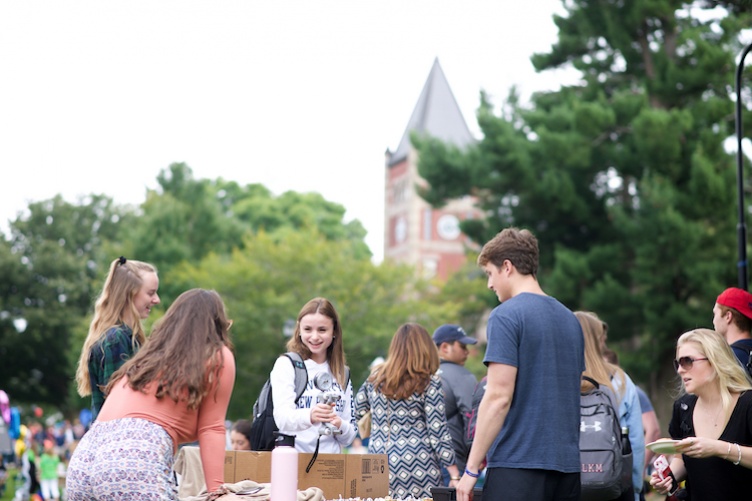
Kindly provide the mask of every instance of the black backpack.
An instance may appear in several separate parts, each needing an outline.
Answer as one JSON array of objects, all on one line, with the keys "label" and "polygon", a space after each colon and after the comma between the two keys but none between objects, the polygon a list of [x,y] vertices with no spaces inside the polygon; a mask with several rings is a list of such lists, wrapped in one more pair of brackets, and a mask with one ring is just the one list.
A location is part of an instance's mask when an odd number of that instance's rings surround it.
[{"label": "black backpack", "polygon": [[[275,443],[275,432],[279,431],[273,416],[274,408],[270,380],[267,379],[263,386],[260,394],[253,406],[253,419],[250,434],[251,451],[272,451]],[[308,373],[301,356],[294,352],[288,352],[284,354],[292,363],[295,371],[295,379],[296,405],[305,390],[308,382]]]},{"label": "black backpack", "polygon": [[747,353],[747,358],[746,363],[742,362],[742,363],[751,379],[752,377],[752,340],[747,339],[743,339],[736,342],[731,345],[733,351],[741,350]]},{"label": "black backpack", "polygon": [[468,452],[470,449],[473,442],[476,430],[478,409],[485,392],[487,380],[487,376],[484,376],[476,385],[473,394],[471,410],[465,416],[465,442]]}]

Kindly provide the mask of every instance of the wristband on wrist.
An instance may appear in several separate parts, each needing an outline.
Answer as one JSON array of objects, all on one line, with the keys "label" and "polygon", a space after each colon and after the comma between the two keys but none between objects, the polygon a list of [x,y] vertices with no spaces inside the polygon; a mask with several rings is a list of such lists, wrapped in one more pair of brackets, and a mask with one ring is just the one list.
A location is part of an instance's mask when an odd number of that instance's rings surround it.
[{"label": "wristband on wrist", "polygon": [[741,461],[742,457],[741,449],[738,443],[733,444],[736,446],[738,453],[738,457],[737,461],[732,462],[732,464],[737,465],[739,465]]},{"label": "wristband on wrist", "polygon": [[466,467],[465,473],[471,477],[475,478],[479,478],[480,474],[480,472],[476,473],[472,472],[468,469]]},{"label": "wristband on wrist", "polygon": [[672,484],[670,490],[667,494],[669,496],[674,496],[676,493],[679,487],[679,485],[675,478],[674,479],[672,474]]},{"label": "wristband on wrist", "polygon": [[728,457],[731,451],[731,444],[729,441],[728,446],[727,453],[725,454],[723,459],[725,460],[729,458]]},{"label": "wristband on wrist", "polygon": [[451,477],[450,475],[450,480],[455,481],[457,481],[461,480],[461,477],[457,476],[458,477]]}]

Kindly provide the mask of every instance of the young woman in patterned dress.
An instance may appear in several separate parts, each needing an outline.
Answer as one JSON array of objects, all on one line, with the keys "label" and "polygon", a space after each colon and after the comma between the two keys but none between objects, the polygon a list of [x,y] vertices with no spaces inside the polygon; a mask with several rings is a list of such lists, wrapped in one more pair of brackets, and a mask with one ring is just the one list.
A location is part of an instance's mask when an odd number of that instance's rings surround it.
[{"label": "young woman in patterned dress", "polygon": [[447,425],[441,380],[437,373],[440,363],[436,347],[431,337],[424,327],[415,323],[406,323],[398,329],[392,340],[386,361],[373,369],[372,373],[359,390],[356,397],[356,415],[358,419],[371,409],[372,427],[368,450],[372,454],[387,454],[389,463],[389,484],[390,496],[394,498],[431,498],[431,487],[443,486],[441,467],[445,467],[449,472],[451,480],[449,486],[455,487],[461,475],[455,463],[454,451]]}]

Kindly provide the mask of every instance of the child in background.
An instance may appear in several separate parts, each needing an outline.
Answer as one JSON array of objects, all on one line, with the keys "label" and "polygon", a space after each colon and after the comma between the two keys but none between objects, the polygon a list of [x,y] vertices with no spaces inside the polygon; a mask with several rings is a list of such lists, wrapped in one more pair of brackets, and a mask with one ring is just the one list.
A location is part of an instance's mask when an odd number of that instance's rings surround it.
[{"label": "child in background", "polygon": [[230,431],[231,445],[232,450],[251,450],[251,441],[250,441],[251,425],[250,420],[240,419],[233,424]]},{"label": "child in background", "polygon": [[60,462],[58,463],[57,472],[57,477],[58,487],[61,494],[60,499],[63,500],[67,499],[65,493],[65,486],[67,466],[67,460],[66,455],[62,453],[58,455]]},{"label": "child in background", "polygon": [[41,487],[42,496],[47,501],[56,501],[60,499],[60,495],[58,485],[58,466],[60,462],[59,456],[55,453],[54,448],[55,444],[52,440],[46,439],[43,443],[44,449],[39,460],[39,464]]}]

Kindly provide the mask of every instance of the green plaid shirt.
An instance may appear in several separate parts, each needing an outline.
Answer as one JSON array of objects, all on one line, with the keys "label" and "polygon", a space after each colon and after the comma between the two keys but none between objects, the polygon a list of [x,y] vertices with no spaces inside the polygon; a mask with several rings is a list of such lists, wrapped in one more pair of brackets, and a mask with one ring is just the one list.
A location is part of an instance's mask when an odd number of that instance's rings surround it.
[{"label": "green plaid shirt", "polygon": [[89,358],[89,368],[92,396],[92,422],[95,420],[105,400],[105,396],[103,392],[113,373],[135,354],[133,343],[133,333],[131,328],[124,324],[109,329],[105,334],[92,348]]}]

